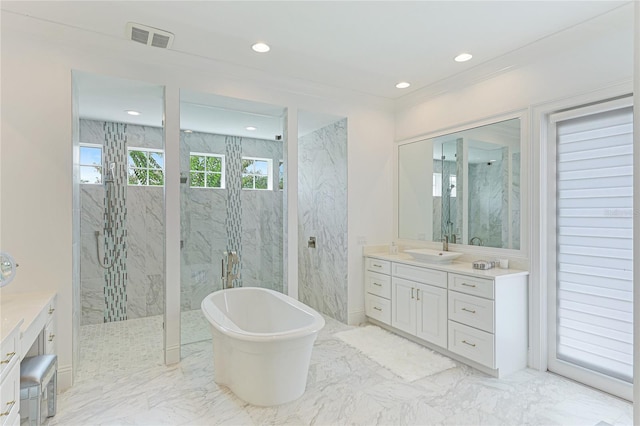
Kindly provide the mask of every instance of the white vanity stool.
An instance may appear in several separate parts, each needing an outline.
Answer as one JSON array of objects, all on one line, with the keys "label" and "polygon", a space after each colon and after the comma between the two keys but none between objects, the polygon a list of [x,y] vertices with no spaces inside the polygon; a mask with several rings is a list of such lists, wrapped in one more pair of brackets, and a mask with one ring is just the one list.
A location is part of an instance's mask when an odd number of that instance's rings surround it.
[{"label": "white vanity stool", "polygon": [[52,354],[26,358],[22,361],[20,369],[20,423],[22,424],[26,419],[28,426],[38,426],[44,423],[45,419],[55,415],[56,411],[57,377],[57,356]]}]

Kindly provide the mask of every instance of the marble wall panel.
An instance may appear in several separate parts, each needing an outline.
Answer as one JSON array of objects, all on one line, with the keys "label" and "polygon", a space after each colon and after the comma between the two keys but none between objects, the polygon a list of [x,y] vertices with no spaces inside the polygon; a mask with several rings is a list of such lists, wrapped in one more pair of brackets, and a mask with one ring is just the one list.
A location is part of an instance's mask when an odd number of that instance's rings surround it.
[{"label": "marble wall panel", "polygon": [[[347,164],[347,120],[344,119],[299,138],[298,156],[299,178],[298,200],[299,206],[299,294],[302,301],[317,310],[342,322],[347,322]],[[309,248],[307,243],[310,236],[316,236],[316,249]]]},{"label": "marble wall panel", "polygon": [[512,169],[511,203],[512,214],[511,219],[512,241],[511,248],[518,250],[520,247],[520,239],[521,209],[524,207],[520,205],[521,201],[521,186],[520,182],[521,166],[521,154],[518,152],[512,154],[512,163],[511,161]]},{"label": "marble wall panel", "polygon": [[[243,190],[237,191],[239,203],[229,217],[229,185],[230,161],[235,161],[237,172],[241,155],[273,159],[275,171],[282,156],[282,143],[263,140],[193,132],[182,134],[180,151],[182,176],[189,177],[189,152],[224,154],[226,163],[227,182],[226,189],[190,188],[188,182],[181,184],[181,232],[183,243],[181,266],[181,310],[199,309],[202,299],[211,292],[221,288],[221,262],[223,253],[230,247],[228,220],[238,220],[240,235],[231,239],[241,241],[242,286],[260,286],[282,290],[282,191],[255,191]],[[241,149],[230,156],[227,150],[230,143]],[[277,188],[277,176],[274,176],[274,188]],[[244,241],[250,241],[250,246],[245,246]],[[238,174],[235,185],[239,186]]]},{"label": "marble wall panel", "polygon": [[85,279],[81,281],[80,295],[81,307],[80,325],[87,325],[103,323],[105,306],[104,301],[104,277],[99,278]]},{"label": "marble wall panel", "polygon": [[[163,137],[161,128],[127,125],[124,131],[126,138],[126,144],[119,147],[117,154],[119,163],[123,166],[115,170],[121,182],[117,182],[117,192],[125,201],[125,208],[121,213],[124,217],[119,223],[125,224],[127,249],[121,261],[126,261],[126,274],[120,274],[124,285],[131,288],[126,300],[127,319],[153,315],[163,313],[164,290],[164,199],[163,188],[126,186],[124,178],[126,174],[126,147],[131,146],[161,149]],[[97,290],[94,278],[108,273],[98,265],[95,250],[95,230],[103,230],[105,217],[104,200],[104,187],[100,185],[80,185],[81,222],[80,226],[82,247],[80,259],[81,286],[87,290],[81,292],[82,324],[91,324],[103,322],[106,302],[104,288]],[[105,130],[105,122],[90,120],[80,120],[80,142],[103,144],[109,135]],[[116,154],[107,152],[114,149],[105,149],[105,155]],[[103,279],[103,287],[107,279],[106,275]],[[107,248],[114,249],[107,244]]]},{"label": "marble wall panel", "polygon": [[[156,127],[127,124],[127,145],[131,147],[159,149],[163,149],[163,129]],[[104,121],[81,119],[79,125],[80,143],[89,143],[103,145],[105,140]]]}]

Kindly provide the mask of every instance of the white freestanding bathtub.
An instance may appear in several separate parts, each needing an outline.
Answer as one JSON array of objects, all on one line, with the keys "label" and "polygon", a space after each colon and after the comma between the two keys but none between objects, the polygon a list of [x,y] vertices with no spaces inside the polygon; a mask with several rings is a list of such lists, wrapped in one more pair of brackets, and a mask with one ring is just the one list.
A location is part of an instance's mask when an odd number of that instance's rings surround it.
[{"label": "white freestanding bathtub", "polygon": [[267,406],[282,404],[299,398],[305,390],[312,348],[318,333],[324,327],[325,321],[315,310],[288,296],[269,289],[250,287],[225,289],[209,294],[201,304],[202,311],[210,323],[213,337],[214,379],[216,383],[227,386],[240,398],[254,405]]}]

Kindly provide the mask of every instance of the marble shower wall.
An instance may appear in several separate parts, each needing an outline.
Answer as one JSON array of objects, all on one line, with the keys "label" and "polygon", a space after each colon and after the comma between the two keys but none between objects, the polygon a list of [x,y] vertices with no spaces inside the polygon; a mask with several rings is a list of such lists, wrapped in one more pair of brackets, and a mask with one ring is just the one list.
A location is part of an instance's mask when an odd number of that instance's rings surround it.
[{"label": "marble shower wall", "polygon": [[[182,177],[188,177],[190,152],[221,154],[226,156],[225,161],[230,162],[230,152],[235,153],[235,148],[240,145],[241,156],[268,158],[273,160],[273,190],[239,190],[240,236],[235,233],[230,234],[227,223],[237,223],[237,217],[227,217],[227,211],[237,215],[238,206],[229,210],[229,194],[228,185],[237,180],[227,178],[227,189],[203,188],[190,188],[188,182],[181,184],[181,234],[183,242],[181,261],[181,310],[200,309],[201,302],[206,295],[221,288],[221,260],[226,249],[240,247],[242,285],[246,287],[263,287],[283,291],[283,191],[278,190],[278,166],[283,157],[282,142],[194,132],[181,134],[180,158]],[[226,164],[226,172],[230,172],[234,165]]]},{"label": "marble shower wall", "polygon": [[[299,138],[298,154],[299,180],[298,196],[299,222],[299,296],[301,301],[322,313],[330,316],[344,323],[348,321],[347,254],[347,120],[344,119]],[[316,236],[316,249],[309,248],[307,243],[310,236]]]},{"label": "marble shower wall", "polygon": [[[164,306],[164,242],[163,187],[120,187],[126,190],[126,253],[120,260],[126,264],[125,284],[126,288],[126,319],[162,314]],[[107,309],[105,302],[105,273],[98,263],[96,251],[95,231],[104,229],[104,185],[80,184],[80,234],[81,244],[80,267],[80,280],[81,286],[80,297],[82,309],[81,325],[102,323]],[[132,147],[163,149],[163,132],[161,128],[138,126],[127,124],[125,133],[127,146]],[[104,122],[84,119],[80,121],[80,143],[103,144],[105,137]],[[126,176],[126,162],[119,161],[116,174]]]}]

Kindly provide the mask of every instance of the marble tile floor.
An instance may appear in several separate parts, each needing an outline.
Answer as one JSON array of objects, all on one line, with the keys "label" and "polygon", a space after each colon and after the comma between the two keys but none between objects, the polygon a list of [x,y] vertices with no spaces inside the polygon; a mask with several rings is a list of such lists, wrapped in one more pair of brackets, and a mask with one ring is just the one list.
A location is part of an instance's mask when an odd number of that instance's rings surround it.
[{"label": "marble tile floor", "polygon": [[[257,407],[246,404],[227,389],[214,383],[211,341],[190,344],[183,347],[182,362],[168,367],[162,364],[161,316],[152,318],[128,321],[111,329],[107,323],[104,331],[83,328],[81,335],[81,359],[77,381],[73,387],[58,396],[58,414],[49,421],[49,425],[256,425],[260,424],[327,425],[341,424],[380,425],[414,424],[429,425],[592,425],[604,422],[614,425],[632,424],[632,407],[629,403],[555,375],[527,369],[500,380],[492,378],[464,365],[409,383],[404,381],[335,337],[334,333],[351,328],[329,318],[314,347],[306,392],[299,400],[276,407]],[[157,337],[143,336],[155,328]]]}]

